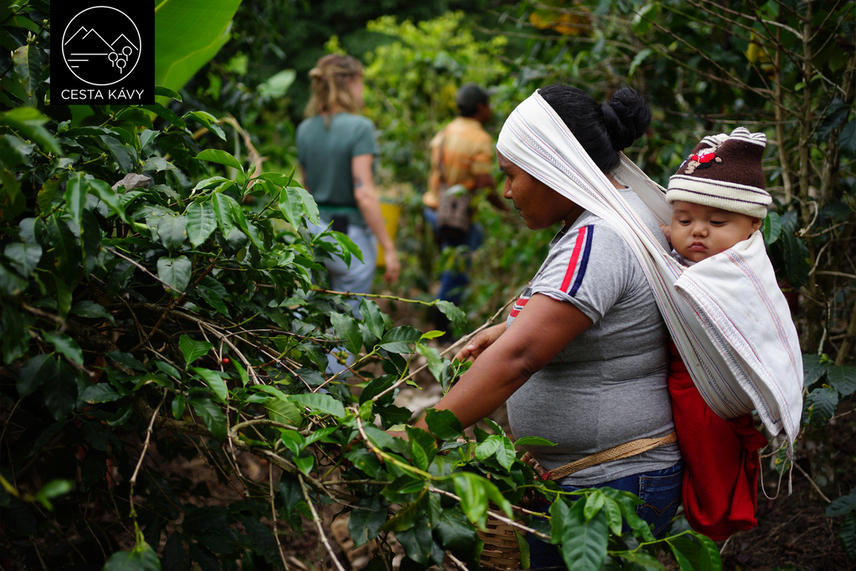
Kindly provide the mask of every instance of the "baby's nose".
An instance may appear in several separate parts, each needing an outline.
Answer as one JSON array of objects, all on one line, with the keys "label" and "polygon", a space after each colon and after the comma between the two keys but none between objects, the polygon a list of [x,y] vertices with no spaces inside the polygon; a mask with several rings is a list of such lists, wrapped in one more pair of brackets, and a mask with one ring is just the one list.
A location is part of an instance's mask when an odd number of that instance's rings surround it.
[{"label": "baby's nose", "polygon": [[703,236],[707,234],[707,229],[706,225],[702,224],[695,224],[693,227],[693,235],[696,236]]}]

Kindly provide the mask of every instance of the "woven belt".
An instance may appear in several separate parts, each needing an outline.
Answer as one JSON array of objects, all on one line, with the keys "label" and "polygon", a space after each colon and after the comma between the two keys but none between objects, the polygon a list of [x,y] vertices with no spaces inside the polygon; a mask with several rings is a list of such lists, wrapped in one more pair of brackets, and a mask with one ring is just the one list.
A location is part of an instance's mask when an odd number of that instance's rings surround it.
[{"label": "woven belt", "polygon": [[559,480],[586,468],[599,464],[625,458],[646,452],[662,445],[677,442],[677,435],[673,432],[668,435],[657,438],[640,439],[628,442],[585,457],[550,471],[545,471],[529,453],[524,454],[522,460],[532,465],[542,480]]}]

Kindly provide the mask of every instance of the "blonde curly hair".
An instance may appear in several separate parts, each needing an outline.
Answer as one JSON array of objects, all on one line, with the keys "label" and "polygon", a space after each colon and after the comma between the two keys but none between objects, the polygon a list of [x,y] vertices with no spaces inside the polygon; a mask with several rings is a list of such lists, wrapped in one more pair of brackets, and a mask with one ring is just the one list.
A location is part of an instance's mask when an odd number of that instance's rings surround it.
[{"label": "blonde curly hair", "polygon": [[349,84],[353,79],[363,75],[363,66],[356,58],[346,55],[330,54],[321,58],[309,73],[312,93],[305,110],[306,117],[311,117],[340,110],[350,113],[358,113],[360,106],[349,88]]}]

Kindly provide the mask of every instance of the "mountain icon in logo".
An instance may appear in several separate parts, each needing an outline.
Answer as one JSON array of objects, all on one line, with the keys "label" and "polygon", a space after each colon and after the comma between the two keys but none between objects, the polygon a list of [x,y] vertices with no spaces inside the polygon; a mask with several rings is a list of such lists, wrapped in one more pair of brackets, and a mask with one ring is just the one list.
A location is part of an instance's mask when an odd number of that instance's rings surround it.
[{"label": "mountain icon in logo", "polygon": [[106,86],[114,84],[127,77],[133,70],[139,61],[142,46],[140,34],[134,22],[120,10],[105,6],[97,6],[82,11],[70,21],[64,32],[62,42],[62,55],[68,67],[75,76],[88,84],[95,86]]}]

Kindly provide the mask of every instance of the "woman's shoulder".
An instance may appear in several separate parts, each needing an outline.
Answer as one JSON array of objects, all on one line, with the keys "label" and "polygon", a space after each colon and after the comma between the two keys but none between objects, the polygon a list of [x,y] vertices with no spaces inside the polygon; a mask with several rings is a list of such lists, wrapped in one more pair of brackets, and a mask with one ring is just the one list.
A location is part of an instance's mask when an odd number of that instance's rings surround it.
[{"label": "woman's shoulder", "polygon": [[354,128],[368,128],[374,130],[375,126],[372,120],[362,115],[342,112],[333,117],[333,121],[343,126]]},{"label": "woman's shoulder", "polygon": [[556,254],[562,251],[577,252],[578,257],[593,260],[605,259],[616,263],[621,263],[632,261],[633,257],[623,235],[612,223],[590,212],[584,212],[569,229],[557,235],[550,247]]},{"label": "woman's shoulder", "polygon": [[620,236],[618,230],[614,228],[613,224],[593,213],[586,211],[578,218],[566,233],[566,236],[570,234],[577,234],[581,232],[592,232],[595,230],[600,234],[604,234],[610,236]]}]

